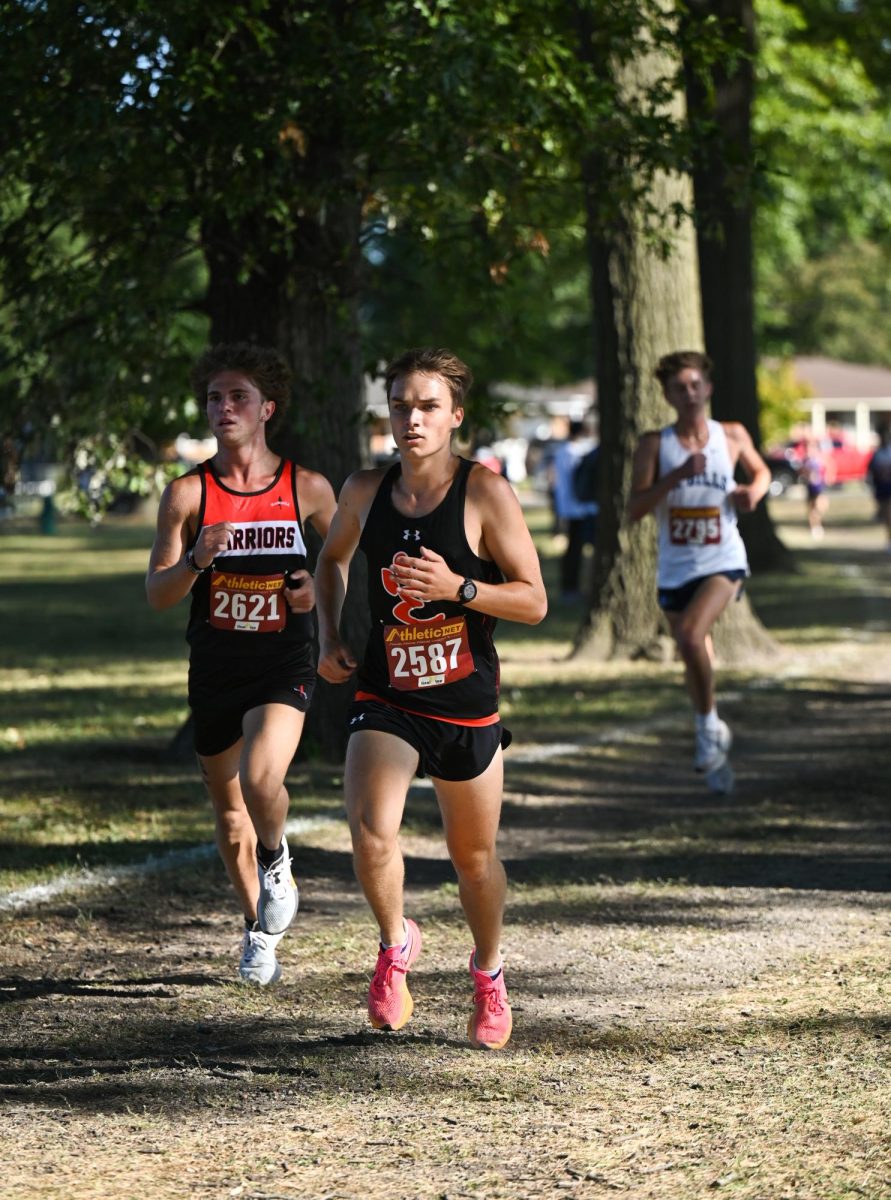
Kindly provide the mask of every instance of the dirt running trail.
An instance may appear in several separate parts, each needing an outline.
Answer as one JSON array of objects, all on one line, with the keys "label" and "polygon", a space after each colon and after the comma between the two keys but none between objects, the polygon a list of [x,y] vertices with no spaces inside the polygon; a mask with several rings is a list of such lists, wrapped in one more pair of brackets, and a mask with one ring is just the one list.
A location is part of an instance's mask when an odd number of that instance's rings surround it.
[{"label": "dirt running trail", "polygon": [[515,1038],[502,1055],[477,1054],[465,1042],[468,942],[429,787],[413,788],[406,839],[408,909],[424,930],[425,948],[411,979],[416,1015],[402,1034],[376,1034],[366,1023],[363,1000],[374,957],[374,932],[352,877],[346,826],[335,822],[305,834],[295,854],[304,899],[296,930],[282,942],[283,982],[261,993],[232,984],[240,937],[226,882],[215,860],[4,917],[0,948],[0,1138],[3,1199],[124,1197],[357,1198],[382,1193],[418,1197],[698,1197],[716,1192],[767,1200],[891,1196],[888,1037],[891,1021],[888,967],[891,860],[888,805],[891,651],[887,637],[824,650],[803,648],[758,676],[729,679],[722,709],[736,733],[737,792],[727,799],[710,795],[690,771],[689,720],[681,699],[651,720],[572,744],[517,743],[508,758],[502,849],[512,887],[504,945],[515,1018]]}]

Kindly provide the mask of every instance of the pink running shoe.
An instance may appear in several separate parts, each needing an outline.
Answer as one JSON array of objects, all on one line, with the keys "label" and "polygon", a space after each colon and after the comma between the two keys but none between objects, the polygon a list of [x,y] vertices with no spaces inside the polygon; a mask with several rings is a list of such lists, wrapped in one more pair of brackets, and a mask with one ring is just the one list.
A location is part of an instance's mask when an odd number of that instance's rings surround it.
[{"label": "pink running shoe", "polygon": [[512,1013],[507,995],[503,969],[495,979],[474,967],[475,951],[471,952],[469,968],[475,985],[474,998],[474,1012],[468,1022],[468,1036],[474,1047],[495,1050],[503,1048],[509,1040],[512,1032]]},{"label": "pink running shoe", "polygon": [[420,953],[422,940],[418,926],[412,920],[406,919],[408,941],[406,951],[399,946],[380,950],[374,975],[369,989],[368,1010],[371,1023],[376,1029],[399,1030],[407,1023],[413,1013],[413,1001],[407,986],[406,975]]}]

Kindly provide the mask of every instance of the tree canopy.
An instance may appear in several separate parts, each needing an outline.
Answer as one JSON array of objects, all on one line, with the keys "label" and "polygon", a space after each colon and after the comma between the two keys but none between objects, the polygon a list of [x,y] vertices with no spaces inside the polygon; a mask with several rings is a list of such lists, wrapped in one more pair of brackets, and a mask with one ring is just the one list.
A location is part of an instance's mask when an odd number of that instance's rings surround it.
[{"label": "tree canopy", "polygon": [[887,6],[881,0],[841,3],[836,0],[758,0],[758,88],[755,114],[759,177],[755,241],[757,260],[759,322],[763,331],[762,346],[767,353],[824,353],[855,361],[878,362],[891,360],[890,299],[887,283],[891,261],[891,57],[886,36],[874,36],[879,26],[887,26]]},{"label": "tree canopy", "polygon": [[[633,59],[643,30],[666,42],[678,39],[676,13],[661,3],[536,0],[341,0],[327,5],[275,5],[266,0],[226,0],[204,9],[184,0],[157,5],[144,0],[0,0],[3,179],[0,190],[0,424],[21,437],[38,425],[55,430],[61,449],[108,458],[138,429],[146,449],[202,421],[185,388],[187,362],[207,338],[237,332],[279,344],[295,359],[300,385],[320,413],[338,404],[358,422],[357,377],[407,342],[443,339],[472,361],[483,387],[495,378],[568,380],[593,369],[583,232],[592,202],[605,229],[623,206],[646,196],[646,173],[683,162],[683,131],[663,108],[676,80],[660,77],[643,100],[623,106],[606,65]],[[885,353],[879,319],[867,344],[838,313],[843,263],[856,263],[843,300],[877,318],[887,309],[884,261],[889,205],[888,62],[867,31],[881,17],[879,2],[759,0],[756,117],[758,310],[766,350],[811,349],[818,343],[863,357]],[[590,148],[606,157],[618,146],[635,169],[590,186]],[[709,61],[727,44],[714,21],[685,52]],[[668,240],[662,213],[650,213],[653,238]],[[334,473],[349,467],[345,449]]]}]

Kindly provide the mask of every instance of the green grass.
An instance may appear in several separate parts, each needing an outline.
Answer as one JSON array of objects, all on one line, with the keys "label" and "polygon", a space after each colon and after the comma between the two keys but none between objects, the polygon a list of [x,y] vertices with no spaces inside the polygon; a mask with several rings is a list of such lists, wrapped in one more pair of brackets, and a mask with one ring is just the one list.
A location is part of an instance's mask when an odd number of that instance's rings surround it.
[{"label": "green grass", "polygon": [[[888,1197],[887,781],[887,562],[847,545],[841,554],[805,546],[797,576],[753,579],[749,592],[785,645],[775,660],[721,673],[722,704],[737,727],[744,784],[728,804],[694,785],[687,763],[688,712],[678,664],[599,664],[565,658],[580,610],[556,609],[538,629],[503,626],[504,715],[516,738],[507,773],[501,844],[511,885],[505,934],[516,1035],[503,1056],[476,1055],[465,1045],[468,937],[430,786],[412,788],[403,829],[409,898],[426,937],[412,1026],[393,1037],[367,1029],[364,999],[374,946],[373,923],[353,878],[344,823],[321,826],[299,844],[302,921],[283,945],[283,982],[262,994],[233,984],[240,923],[221,864],[209,853],[186,872],[156,874],[24,910],[5,922],[0,994],[6,1017],[3,1075],[6,1189],[25,1198],[91,1200],[110,1195],[347,1196],[383,1189],[419,1197],[627,1196],[674,1200],[721,1193],[750,1200]],[[92,529],[64,525],[57,538],[0,535],[0,615],[8,636],[0,660],[0,892],[88,867],[119,866],[211,841],[211,816],[194,763],[171,761],[167,745],[185,715],[185,605],[154,615],[145,603],[141,581],[152,531],[130,524]],[[341,768],[298,762],[288,778],[295,811],[340,812]],[[547,581],[555,584],[558,547],[536,517]],[[567,742],[574,748],[538,760],[523,752]],[[603,736],[630,725],[630,740]]]},{"label": "green grass", "polygon": [[[55,538],[17,532],[0,538],[0,623],[6,632],[0,659],[0,891],[50,879],[73,870],[139,861],[170,849],[208,843],[213,837],[212,814],[194,762],[178,762],[170,755],[169,742],[186,717],[187,648],[184,639],[186,603],[164,613],[153,612],[146,602],[143,582],[152,535],[149,526],[108,522],[97,528],[65,522]],[[306,769],[292,774],[295,813],[339,805],[334,773]]]},{"label": "green grass", "polygon": [[[25,531],[0,531],[0,619],[5,635],[0,657],[0,891],[86,866],[136,861],[169,848],[206,843],[212,838],[212,815],[193,763],[172,760],[168,743],[186,717],[185,603],[163,613],[152,612],[145,599],[143,581],[152,534],[150,525],[127,520],[94,528],[66,520],[53,538]],[[566,659],[582,610],[555,606],[539,628],[502,624],[498,635],[504,666],[503,715],[518,743],[590,740],[620,724],[658,719],[684,705],[677,665],[632,664],[600,666]],[[749,588],[758,612],[789,646],[839,638],[839,629],[888,626],[891,579],[871,567],[868,555],[852,553],[848,570],[816,551],[802,557],[799,574],[755,578]],[[341,772],[322,764],[296,764],[290,778],[295,811],[338,810]],[[528,512],[551,595],[556,594],[559,542],[551,537],[543,509]],[[541,794],[554,786],[554,766],[527,764],[516,775],[519,785]],[[768,681],[772,703],[782,712],[790,697],[814,685],[805,677]],[[758,671],[725,675],[724,687],[747,686]],[[416,817],[422,827],[435,825],[435,812]]]}]

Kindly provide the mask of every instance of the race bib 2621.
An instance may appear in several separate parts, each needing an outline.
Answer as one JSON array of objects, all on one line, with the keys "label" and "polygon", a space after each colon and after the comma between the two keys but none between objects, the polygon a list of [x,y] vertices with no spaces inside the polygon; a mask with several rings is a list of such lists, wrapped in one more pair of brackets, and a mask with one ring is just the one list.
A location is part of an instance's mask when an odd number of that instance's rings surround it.
[{"label": "race bib 2621", "polygon": [[287,611],[283,593],[284,575],[252,575],[214,570],[211,577],[210,590],[210,625],[221,630],[256,633],[279,632],[285,627]]}]

